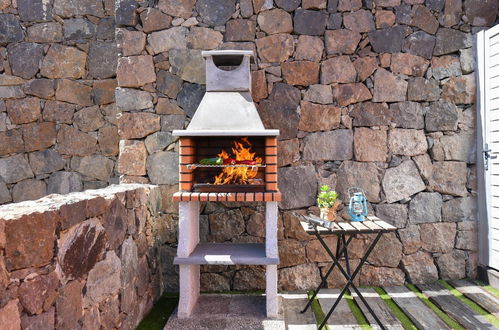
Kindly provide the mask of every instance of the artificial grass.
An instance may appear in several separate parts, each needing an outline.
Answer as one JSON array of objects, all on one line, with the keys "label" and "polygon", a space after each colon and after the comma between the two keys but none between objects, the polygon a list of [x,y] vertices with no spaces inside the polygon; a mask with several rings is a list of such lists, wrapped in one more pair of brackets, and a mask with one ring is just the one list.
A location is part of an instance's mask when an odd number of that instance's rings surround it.
[{"label": "artificial grass", "polygon": [[[317,326],[320,326],[325,317],[325,315],[319,302],[317,298],[318,297],[315,297],[310,306],[315,316]],[[308,291],[307,294],[309,299],[312,297],[313,293],[312,291]],[[329,328],[327,324],[321,329],[329,330]]]},{"label": "artificial grass", "polygon": [[391,298],[386,292],[384,289],[380,288],[374,288],[374,289],[386,304],[401,323],[405,330],[417,330],[417,328],[414,324],[409,318]]},{"label": "artificial grass", "polygon": [[140,323],[136,329],[137,330],[162,330],[170,316],[173,312],[178,303],[178,294],[170,293],[165,293],[157,302],[152,309]]},{"label": "artificial grass", "polygon": [[465,328],[463,327],[434,304],[422,293],[412,284],[407,284],[406,286],[412,291],[431,309],[449,326],[454,329],[459,330],[465,330]]},{"label": "artificial grass", "polygon": [[455,296],[468,306],[475,312],[483,316],[490,323],[495,327],[499,329],[499,320],[493,315],[487,311],[470,299],[465,296],[459,291],[444,280],[438,280],[438,284],[439,283],[448,290]]},{"label": "artificial grass", "polygon": [[367,319],[364,315],[360,308],[354,300],[351,294],[347,291],[344,296],[348,305],[361,329],[365,330],[372,329],[371,325]]}]

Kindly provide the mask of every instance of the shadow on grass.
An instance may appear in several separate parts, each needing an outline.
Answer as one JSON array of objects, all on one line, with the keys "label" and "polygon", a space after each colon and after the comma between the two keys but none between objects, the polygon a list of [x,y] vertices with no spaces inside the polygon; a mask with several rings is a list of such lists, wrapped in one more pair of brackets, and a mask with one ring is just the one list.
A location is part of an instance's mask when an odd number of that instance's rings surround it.
[{"label": "shadow on grass", "polygon": [[139,330],[161,330],[163,329],[171,314],[172,314],[178,303],[178,294],[174,293],[165,293],[158,301],[153,307],[152,309],[141,322],[136,329]]}]

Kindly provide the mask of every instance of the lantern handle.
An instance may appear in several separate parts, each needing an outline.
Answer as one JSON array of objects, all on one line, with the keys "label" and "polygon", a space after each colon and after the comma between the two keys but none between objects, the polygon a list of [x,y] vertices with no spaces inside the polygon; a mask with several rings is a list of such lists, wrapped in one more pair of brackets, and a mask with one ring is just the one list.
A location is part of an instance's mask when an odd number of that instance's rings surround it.
[{"label": "lantern handle", "polygon": [[354,196],[352,195],[359,192],[363,194],[364,195],[365,195],[364,191],[362,191],[364,190],[358,187],[350,187],[350,189],[349,187],[347,191],[349,196],[350,197]]}]

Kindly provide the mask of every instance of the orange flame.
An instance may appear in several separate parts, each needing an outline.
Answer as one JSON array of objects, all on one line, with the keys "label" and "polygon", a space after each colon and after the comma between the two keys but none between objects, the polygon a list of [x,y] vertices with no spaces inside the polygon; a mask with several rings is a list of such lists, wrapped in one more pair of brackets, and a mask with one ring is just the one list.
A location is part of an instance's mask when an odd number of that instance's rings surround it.
[{"label": "orange flame", "polygon": [[[219,185],[224,184],[250,184],[252,179],[256,177],[259,168],[249,166],[245,167],[239,166],[241,167],[224,167],[221,173],[215,177],[215,184]],[[255,161],[255,165],[262,165],[263,159],[259,157],[255,157],[255,153],[251,149],[252,145],[247,138],[243,138],[239,141],[234,141],[234,146],[232,149],[236,161]],[[232,157],[224,150],[217,156],[224,160],[224,165]]]}]

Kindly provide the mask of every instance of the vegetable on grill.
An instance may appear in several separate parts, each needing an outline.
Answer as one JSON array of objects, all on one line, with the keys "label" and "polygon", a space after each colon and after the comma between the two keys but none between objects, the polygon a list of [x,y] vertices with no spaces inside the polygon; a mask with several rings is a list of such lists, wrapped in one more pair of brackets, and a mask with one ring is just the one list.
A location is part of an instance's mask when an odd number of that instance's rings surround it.
[{"label": "vegetable on grill", "polygon": [[242,160],[240,161],[236,161],[236,164],[247,165],[256,165],[256,161],[252,160]]},{"label": "vegetable on grill", "polygon": [[228,158],[223,159],[223,164],[226,165],[232,165],[236,164],[236,160],[230,157]]},{"label": "vegetable on grill", "polygon": [[199,163],[205,165],[221,165],[225,162],[224,161],[222,158],[218,157],[213,157],[215,158],[205,158],[200,160]]},{"label": "vegetable on grill", "polygon": [[256,161],[252,160],[236,160],[232,158],[229,157],[224,159],[223,162],[224,165],[256,165]]}]

